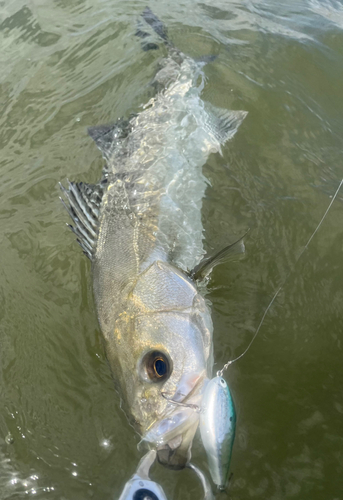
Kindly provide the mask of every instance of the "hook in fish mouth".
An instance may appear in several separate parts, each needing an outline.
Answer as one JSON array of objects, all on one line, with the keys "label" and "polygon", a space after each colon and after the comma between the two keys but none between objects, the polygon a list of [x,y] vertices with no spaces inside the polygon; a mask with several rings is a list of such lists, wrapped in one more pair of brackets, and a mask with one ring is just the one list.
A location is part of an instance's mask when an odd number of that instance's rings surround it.
[{"label": "hook in fish mouth", "polygon": [[162,390],[160,394],[167,402],[163,415],[148,428],[141,442],[145,442],[150,448],[156,448],[158,461],[169,468],[176,469],[181,469],[185,467],[189,461],[191,456],[190,450],[195,433],[198,427],[200,417],[201,403],[204,383],[207,379],[205,371],[196,373],[194,372],[186,374],[182,377],[177,386],[175,392],[171,393]]},{"label": "hook in fish mouth", "polygon": [[199,417],[199,412],[195,409],[200,408],[198,404],[193,404],[171,401],[170,404],[178,406],[167,413],[165,417],[155,422],[149,429],[143,438],[143,440],[152,444],[159,445],[167,444],[172,441],[179,435],[184,434],[189,428],[198,423]]},{"label": "hook in fish mouth", "polygon": [[141,442],[145,442],[149,447],[155,449],[157,453],[157,458],[160,463],[170,469],[178,470],[184,468],[190,460],[191,456],[190,450],[194,436],[199,424],[200,414],[196,412],[193,408],[187,407],[178,407],[173,407],[173,410],[161,420],[157,421],[148,431],[143,438]]},{"label": "hook in fish mouth", "polygon": [[167,395],[168,393],[161,391],[161,393],[162,397],[166,399],[169,403],[174,404],[174,405],[192,409],[198,413],[202,412],[201,411],[201,407],[199,405],[190,403],[184,403],[177,401],[174,400],[172,395],[171,397]]},{"label": "hook in fish mouth", "polygon": [[168,392],[162,391],[160,393],[163,398],[167,400],[169,404],[167,406],[164,415],[158,420],[153,423],[147,431],[142,440],[159,445],[168,443],[168,441],[173,440],[178,434],[183,434],[198,421],[201,407],[202,391],[205,381],[207,380],[205,372],[200,373],[189,373],[184,375],[181,379],[174,393],[170,397]]}]

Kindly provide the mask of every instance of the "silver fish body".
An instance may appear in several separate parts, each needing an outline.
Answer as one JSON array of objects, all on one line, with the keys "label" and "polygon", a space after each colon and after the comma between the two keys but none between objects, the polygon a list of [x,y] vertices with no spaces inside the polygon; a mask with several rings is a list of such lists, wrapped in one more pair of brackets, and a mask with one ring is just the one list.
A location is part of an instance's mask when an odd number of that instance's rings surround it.
[{"label": "silver fish body", "polygon": [[158,453],[158,460],[172,468],[183,468],[190,458],[190,448],[200,418],[188,408],[175,405],[175,401],[192,404],[193,399],[198,400],[204,381],[212,373],[212,322],[209,308],[188,273],[203,257],[201,208],[207,182],[201,170],[211,152],[220,151],[220,146],[235,133],[246,113],[215,110],[206,107],[200,96],[204,83],[202,66],[170,46],[169,53],[155,79],[164,89],[148,102],[139,113],[126,122],[119,122],[113,126],[93,127],[89,131],[106,160],[102,178],[97,185],[69,182],[69,189],[62,188],[68,203],[66,207],[74,222],[72,228],[84,252],[92,260],[93,288],[98,317],[105,343],[106,353],[125,412],[135,428]]},{"label": "silver fish body", "polygon": [[221,376],[217,376],[208,382],[205,388],[201,406],[200,423],[200,431],[203,444],[207,455],[210,473],[213,481],[221,490],[226,487],[235,435],[236,419],[235,409],[232,397],[228,386],[225,380]]}]

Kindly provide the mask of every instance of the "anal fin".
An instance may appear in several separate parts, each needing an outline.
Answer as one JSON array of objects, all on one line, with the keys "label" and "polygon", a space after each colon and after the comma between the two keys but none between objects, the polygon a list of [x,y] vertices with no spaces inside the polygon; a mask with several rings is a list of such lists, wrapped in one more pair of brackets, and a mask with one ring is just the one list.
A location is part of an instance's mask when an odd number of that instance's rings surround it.
[{"label": "anal fin", "polygon": [[234,111],[222,109],[211,105],[207,104],[208,118],[205,124],[206,128],[213,134],[220,144],[224,144],[225,142],[233,137],[246,116],[247,116],[248,112],[244,111]]}]

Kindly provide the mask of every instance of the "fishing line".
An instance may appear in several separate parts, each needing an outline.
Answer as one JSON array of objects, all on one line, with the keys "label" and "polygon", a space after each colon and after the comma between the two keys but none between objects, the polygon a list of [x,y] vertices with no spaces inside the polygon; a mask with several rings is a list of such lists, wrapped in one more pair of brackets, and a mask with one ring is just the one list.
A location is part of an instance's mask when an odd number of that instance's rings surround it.
[{"label": "fishing line", "polygon": [[224,365],[222,369],[217,372],[217,376],[223,376],[223,372],[226,371],[229,366],[244,356],[250,348],[260,330],[261,327],[268,312],[272,306],[279,293],[286,283],[291,274],[294,270],[299,260],[303,254],[307,249],[310,243],[322,224],[328,213],[337,196],[340,189],[343,183],[343,179],[342,179],[331,201],[322,218],[314,231],[304,247],[296,260],[292,270],[290,271],[281,285],[274,294],[262,317],[253,337],[245,350],[236,359],[230,360]]}]

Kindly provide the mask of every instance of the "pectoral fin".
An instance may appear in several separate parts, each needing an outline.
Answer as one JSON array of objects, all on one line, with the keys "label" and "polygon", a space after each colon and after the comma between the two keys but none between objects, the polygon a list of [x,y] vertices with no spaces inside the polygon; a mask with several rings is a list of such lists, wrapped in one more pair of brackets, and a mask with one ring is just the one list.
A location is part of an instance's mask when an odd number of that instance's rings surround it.
[{"label": "pectoral fin", "polygon": [[194,280],[200,280],[205,278],[212,270],[217,265],[227,261],[233,259],[238,256],[244,254],[245,248],[243,240],[249,231],[249,229],[241,238],[232,244],[225,247],[218,252],[210,256],[206,257],[189,273],[190,277]]}]

